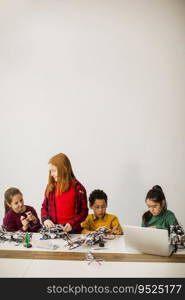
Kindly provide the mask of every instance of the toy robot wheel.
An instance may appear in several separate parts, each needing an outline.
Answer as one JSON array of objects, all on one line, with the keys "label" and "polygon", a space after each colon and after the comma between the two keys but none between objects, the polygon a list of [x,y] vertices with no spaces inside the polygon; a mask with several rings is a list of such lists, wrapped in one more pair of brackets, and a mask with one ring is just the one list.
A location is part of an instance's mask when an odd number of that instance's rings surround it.
[{"label": "toy robot wheel", "polygon": [[102,241],[99,242],[99,247],[104,247],[104,242]]}]

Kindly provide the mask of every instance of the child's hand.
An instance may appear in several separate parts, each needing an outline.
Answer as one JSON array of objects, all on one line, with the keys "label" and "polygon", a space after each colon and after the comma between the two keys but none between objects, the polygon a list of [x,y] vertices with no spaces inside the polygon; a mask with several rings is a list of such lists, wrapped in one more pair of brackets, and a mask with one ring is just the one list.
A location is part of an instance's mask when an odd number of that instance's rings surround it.
[{"label": "child's hand", "polygon": [[99,227],[94,231],[98,231],[102,228],[106,228],[107,232],[111,232],[112,231],[105,226],[101,226]]},{"label": "child's hand", "polygon": [[121,230],[117,228],[119,227],[117,226],[116,226],[112,228],[111,233],[111,234],[120,235],[122,234]]},{"label": "child's hand", "polygon": [[64,231],[68,232],[72,230],[72,227],[68,222],[63,228]]},{"label": "child's hand", "polygon": [[29,221],[32,221],[35,225],[38,221],[37,218],[30,212],[32,211],[28,211],[27,213],[26,211],[27,218],[25,218]]},{"label": "child's hand", "polygon": [[88,230],[84,232],[86,233],[84,234],[92,234],[96,232],[97,231],[92,231]]},{"label": "child's hand", "polygon": [[26,231],[27,230],[29,225],[29,221],[23,216],[22,215],[20,219],[23,226],[23,230]]},{"label": "child's hand", "polygon": [[48,219],[43,222],[45,223],[43,223],[46,228],[50,228],[55,227],[55,224],[49,219]]},{"label": "child's hand", "polygon": [[81,233],[82,234],[87,234],[87,235],[95,232],[96,231],[91,231],[87,229],[83,229]]}]

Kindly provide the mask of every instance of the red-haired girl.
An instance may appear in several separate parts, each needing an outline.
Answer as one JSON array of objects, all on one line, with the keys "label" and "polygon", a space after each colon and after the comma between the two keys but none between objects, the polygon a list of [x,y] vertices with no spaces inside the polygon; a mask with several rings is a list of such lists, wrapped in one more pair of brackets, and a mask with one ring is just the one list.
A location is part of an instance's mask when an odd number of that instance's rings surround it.
[{"label": "red-haired girl", "polygon": [[86,191],[82,184],[75,178],[71,165],[70,161],[66,155],[62,153],[59,153],[51,158],[49,161],[49,175],[48,182],[45,193],[45,197],[42,205],[41,212],[41,218],[44,226],[49,227],[54,227],[56,223],[64,225],[64,230],[68,232],[80,233],[82,229],[80,225],[85,219],[88,213],[87,200]]}]

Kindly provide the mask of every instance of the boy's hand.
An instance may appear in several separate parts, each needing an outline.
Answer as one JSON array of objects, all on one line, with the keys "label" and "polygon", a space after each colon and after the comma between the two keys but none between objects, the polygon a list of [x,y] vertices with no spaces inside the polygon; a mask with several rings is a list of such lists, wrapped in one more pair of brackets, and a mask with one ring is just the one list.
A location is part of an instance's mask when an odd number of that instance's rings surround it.
[{"label": "boy's hand", "polygon": [[27,213],[26,211],[27,218],[25,218],[29,221],[32,221],[35,225],[38,221],[37,218],[30,212],[32,211],[28,211]]},{"label": "boy's hand", "polygon": [[101,226],[99,227],[94,231],[98,231],[102,228],[106,228],[107,232],[111,232],[111,229],[109,229],[105,226]]},{"label": "boy's hand", "polygon": [[95,232],[96,231],[91,231],[87,229],[82,229],[84,230],[80,233],[83,234],[87,234],[87,235]]},{"label": "boy's hand", "polygon": [[29,225],[29,221],[23,216],[22,215],[20,219],[23,226],[23,230],[26,231],[27,230]]},{"label": "boy's hand", "polygon": [[96,231],[85,230],[84,229],[83,234],[88,234],[86,235],[91,234],[92,234],[96,232]]},{"label": "boy's hand", "polygon": [[116,227],[113,227],[111,231],[110,230],[111,234],[121,235],[122,234],[121,230],[118,229],[118,226],[114,226]]},{"label": "boy's hand", "polygon": [[71,231],[72,229],[72,227],[68,222],[63,228],[64,231],[67,232]]}]

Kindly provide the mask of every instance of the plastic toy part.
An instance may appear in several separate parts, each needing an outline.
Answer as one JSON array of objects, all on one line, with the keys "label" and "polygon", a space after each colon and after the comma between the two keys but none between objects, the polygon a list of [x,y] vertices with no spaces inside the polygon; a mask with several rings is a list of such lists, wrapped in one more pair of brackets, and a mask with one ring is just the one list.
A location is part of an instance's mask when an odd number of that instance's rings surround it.
[{"label": "plastic toy part", "polygon": [[91,252],[88,252],[88,254],[87,252],[85,256],[87,261],[88,261],[88,265],[89,265],[93,262],[95,262],[99,264],[100,266],[101,264],[102,261],[104,261],[100,258],[95,257]]},{"label": "plastic toy part", "polygon": [[28,232],[26,232],[25,239],[24,247],[28,248],[32,247],[32,246],[30,242],[30,238]]},{"label": "plastic toy part", "polygon": [[33,246],[37,248],[52,250],[55,250],[59,248],[59,246],[55,244],[52,244],[52,242],[46,241],[36,240],[38,241],[34,241]]},{"label": "plastic toy part", "polygon": [[179,249],[181,249],[185,248],[185,233],[183,228],[179,225],[171,225],[170,228],[169,236],[170,240],[170,244],[175,246]]}]

